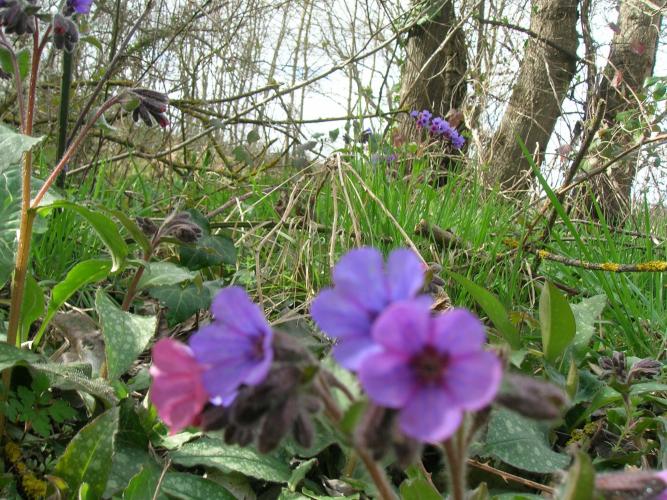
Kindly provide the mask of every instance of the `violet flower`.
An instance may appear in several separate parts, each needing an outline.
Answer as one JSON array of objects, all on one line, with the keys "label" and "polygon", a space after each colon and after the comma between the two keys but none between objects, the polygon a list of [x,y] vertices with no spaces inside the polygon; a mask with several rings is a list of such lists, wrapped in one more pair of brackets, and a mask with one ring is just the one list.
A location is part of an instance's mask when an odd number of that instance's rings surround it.
[{"label": "violet flower", "polygon": [[501,363],[495,354],[483,350],[485,335],[483,324],[471,313],[461,308],[433,317],[423,302],[411,300],[393,304],[377,319],[372,328],[372,337],[379,348],[364,359],[359,369],[359,379],[370,400],[379,405],[399,410],[399,427],[408,436],[423,442],[438,443],[449,438],[461,424],[465,411],[479,410],[490,404],[498,391],[502,376]]},{"label": "violet flower", "polygon": [[415,253],[407,249],[397,249],[390,253],[385,267],[382,255],[375,248],[361,248],[350,251],[342,257],[333,270],[334,287],[321,291],[313,301],[311,307],[311,314],[320,329],[338,341],[333,350],[334,357],[342,366],[353,371],[358,369],[365,356],[377,350],[377,346],[371,335],[371,329],[375,320],[386,307],[393,302],[414,298],[424,283],[424,268]]},{"label": "violet flower", "polygon": [[188,426],[198,424],[200,413],[210,398],[202,383],[202,368],[195,359],[189,347],[172,339],[162,339],[156,343],[152,350],[153,363],[150,369],[150,373],[153,379],[150,395],[150,399],[156,407],[160,417],[170,429],[170,434],[174,434]]},{"label": "violet flower", "polygon": [[76,14],[89,14],[92,6],[93,0],[67,0],[64,10],[64,15],[69,16]]},{"label": "violet flower", "polygon": [[252,302],[245,291],[239,287],[228,287],[221,290],[213,301],[211,308],[214,318],[212,323],[202,328],[190,338],[189,343],[196,359],[203,367],[203,384],[215,404],[229,405],[234,399],[240,386],[245,385],[253,386],[262,382],[269,371],[273,357],[272,341],[273,332],[258,306]]}]

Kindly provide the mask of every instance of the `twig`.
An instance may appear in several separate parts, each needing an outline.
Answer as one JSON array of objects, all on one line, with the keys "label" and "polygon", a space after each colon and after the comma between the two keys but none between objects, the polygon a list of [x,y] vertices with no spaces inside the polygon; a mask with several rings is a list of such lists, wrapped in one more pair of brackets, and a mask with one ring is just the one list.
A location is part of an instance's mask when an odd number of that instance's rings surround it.
[{"label": "twig", "polygon": [[552,495],[555,493],[555,489],[537,482],[497,469],[487,464],[482,463],[472,459],[467,459],[467,463],[471,466],[484,471],[491,473],[500,477],[504,480],[514,482],[536,490],[544,492]]}]

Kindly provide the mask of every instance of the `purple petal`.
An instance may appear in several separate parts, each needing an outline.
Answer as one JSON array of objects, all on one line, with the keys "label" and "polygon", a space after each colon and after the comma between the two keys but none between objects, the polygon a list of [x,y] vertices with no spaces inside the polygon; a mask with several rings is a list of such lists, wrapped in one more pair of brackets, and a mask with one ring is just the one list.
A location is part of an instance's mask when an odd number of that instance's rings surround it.
[{"label": "purple petal", "polygon": [[427,387],[417,391],[406,405],[400,412],[399,423],[401,430],[407,435],[421,441],[436,444],[448,439],[457,429],[461,423],[463,416],[462,411],[452,407],[446,393],[440,387]]},{"label": "purple petal", "polygon": [[408,355],[420,351],[429,339],[432,318],[431,317],[429,307],[425,301],[419,300],[394,302],[376,319],[371,331],[373,339],[390,352]]},{"label": "purple petal", "polygon": [[253,303],[243,288],[239,287],[226,287],[219,291],[212,304],[211,309],[216,323],[225,328],[234,330],[238,333],[250,336],[257,336],[262,333],[266,334],[272,331],[259,307]]},{"label": "purple petal", "polygon": [[257,385],[264,381],[270,369],[273,358],[273,351],[269,349],[261,360],[255,362],[251,369],[247,373],[243,380],[243,383],[249,385]]},{"label": "purple petal", "polygon": [[452,403],[466,410],[475,411],[488,406],[494,399],[500,385],[502,377],[501,363],[494,353],[482,351],[475,353],[453,357],[450,361],[446,371],[443,375],[443,382],[451,399]]},{"label": "purple petal", "polygon": [[397,249],[390,253],[387,262],[387,274],[390,292],[390,299],[393,301],[410,299],[416,295],[419,290],[423,285],[424,279],[424,268],[421,261],[413,251],[408,249]]},{"label": "purple petal", "polygon": [[255,346],[258,340],[253,338],[234,333],[222,327],[215,323],[202,327],[202,328],[189,339],[189,343],[195,357],[199,363],[206,364],[226,363],[229,360],[239,360],[252,359],[255,355]]},{"label": "purple petal", "polygon": [[486,338],[484,326],[478,318],[470,312],[464,309],[454,309],[436,317],[432,330],[432,344],[440,351],[456,355],[481,351],[480,350]]},{"label": "purple petal", "polygon": [[203,373],[202,378],[204,386],[212,398],[221,398],[220,401],[224,401],[229,399],[245,381],[248,376],[255,367],[255,364],[238,360],[238,361],[227,364],[221,364],[213,366]]},{"label": "purple petal", "polygon": [[340,337],[365,335],[370,337],[370,330],[371,324],[370,313],[352,301],[346,296],[333,289],[328,289],[319,293],[311,303],[311,314],[314,320],[320,329],[328,335],[335,338]]},{"label": "purple petal", "polygon": [[340,365],[349,370],[353,371],[357,371],[367,357],[382,349],[369,335],[362,335],[360,336],[353,336],[340,338],[338,344],[333,347],[333,356]]},{"label": "purple petal", "polygon": [[363,388],[373,402],[379,405],[391,408],[400,408],[409,402],[412,395],[418,387],[406,356],[385,352],[380,352],[367,357],[359,370],[359,379]]},{"label": "purple petal", "polygon": [[338,292],[348,297],[369,311],[376,312],[380,311],[388,303],[388,293],[383,265],[383,258],[379,251],[373,248],[361,248],[350,251],[341,258],[333,271],[333,280]]}]

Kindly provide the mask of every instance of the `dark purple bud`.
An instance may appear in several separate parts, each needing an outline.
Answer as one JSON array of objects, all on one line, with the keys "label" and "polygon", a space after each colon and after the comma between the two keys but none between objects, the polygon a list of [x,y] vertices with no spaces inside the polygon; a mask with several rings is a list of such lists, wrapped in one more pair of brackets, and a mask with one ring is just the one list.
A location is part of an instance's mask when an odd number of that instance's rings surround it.
[{"label": "dark purple bud", "polygon": [[15,34],[19,36],[25,34],[33,34],[36,22],[35,15],[39,10],[40,7],[31,1],[25,2],[18,0],[5,0],[4,4],[0,8],[0,26],[4,26],[5,34]]},{"label": "dark purple bud", "polygon": [[151,219],[144,217],[136,217],[136,222],[140,229],[146,236],[151,237],[158,231],[158,227]]},{"label": "dark purple bud", "polygon": [[371,404],[362,417],[355,431],[355,438],[358,444],[370,451],[375,460],[380,460],[391,449],[394,424],[396,412],[389,409]]},{"label": "dark purple bud", "polygon": [[305,415],[302,410],[297,416],[294,422],[292,430],[292,434],[297,444],[306,449],[310,448],[313,445],[315,433],[314,425],[308,415]]},{"label": "dark purple bud", "polygon": [[[203,232],[201,228],[192,218],[188,212],[180,212],[171,215],[166,218],[159,230],[160,238],[164,237],[171,236],[185,243],[194,243],[202,236]],[[135,112],[139,109],[138,107]]]},{"label": "dark purple bud", "polygon": [[393,443],[393,448],[398,467],[402,469],[406,469],[410,465],[416,462],[416,460],[420,457],[422,446],[420,442],[398,433],[395,437]]},{"label": "dark purple bud", "polygon": [[631,382],[637,379],[654,377],[660,374],[662,369],[662,363],[656,360],[648,359],[643,359],[633,365],[628,374],[627,382]]},{"label": "dark purple bud", "polygon": [[260,453],[267,453],[273,450],[279,445],[281,441],[292,429],[299,411],[297,402],[297,398],[289,398],[277,409],[264,419],[260,432],[257,439],[257,448]]},{"label": "dark purple bud", "polygon": [[64,50],[70,53],[73,51],[79,39],[79,34],[75,23],[71,19],[60,14],[56,14],[53,19],[53,40],[56,47],[61,50]]},{"label": "dark purple bud", "polygon": [[235,425],[229,425],[225,428],[224,437],[225,443],[230,445],[235,444],[242,447],[248,446],[254,440],[254,433],[252,428]]},{"label": "dark purple bud", "polygon": [[169,101],[167,95],[153,90],[140,88],[135,88],[126,91],[126,103],[135,107],[131,108],[133,120],[137,123],[141,118],[147,126],[152,126],[155,121],[160,127],[165,128],[168,124],[168,120],[165,114]]},{"label": "dark purple bud", "polygon": [[518,374],[506,374],[505,379],[507,389],[501,390],[495,402],[526,417],[537,420],[552,420],[558,418],[569,402],[568,398],[565,392],[556,386],[548,382]]},{"label": "dark purple bud", "polygon": [[614,351],[611,358],[609,357],[600,357],[597,364],[603,369],[604,373],[603,375],[607,377],[614,377],[618,380],[624,382],[627,380],[627,374],[626,359],[624,353]]},{"label": "dark purple bud", "polygon": [[216,406],[210,405],[200,414],[200,423],[199,425],[202,430],[207,431],[220,430],[226,427],[230,422],[229,408],[221,406]]}]

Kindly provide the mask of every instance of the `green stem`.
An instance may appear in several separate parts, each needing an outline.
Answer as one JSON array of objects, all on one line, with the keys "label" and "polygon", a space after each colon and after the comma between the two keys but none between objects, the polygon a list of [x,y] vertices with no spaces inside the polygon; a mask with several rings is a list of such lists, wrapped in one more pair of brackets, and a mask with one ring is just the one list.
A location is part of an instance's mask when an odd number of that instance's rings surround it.
[{"label": "green stem", "polygon": [[[63,157],[67,146],[67,131],[69,112],[71,84],[72,80],[72,72],[73,54],[63,50],[63,62],[60,95],[59,120],[57,152],[56,159],[59,160]],[[56,181],[56,186],[63,189],[65,182],[65,176],[63,170],[59,175]]]},{"label": "green stem", "polygon": [[466,496],[466,460],[465,451],[461,445],[465,441],[463,433],[463,424],[456,433],[448,440],[443,445],[447,460],[447,470],[449,477],[449,488],[452,500],[465,500]]}]

